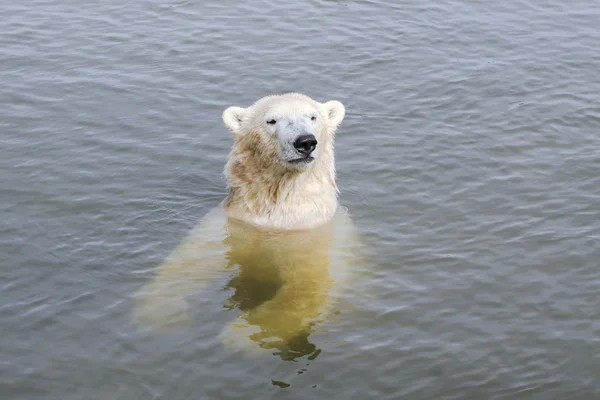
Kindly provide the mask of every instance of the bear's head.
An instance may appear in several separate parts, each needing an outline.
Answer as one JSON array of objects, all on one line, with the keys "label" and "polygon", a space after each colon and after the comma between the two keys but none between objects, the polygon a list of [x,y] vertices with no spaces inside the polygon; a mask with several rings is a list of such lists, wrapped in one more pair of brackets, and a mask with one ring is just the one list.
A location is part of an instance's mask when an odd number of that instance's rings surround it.
[{"label": "bear's head", "polygon": [[330,219],[337,208],[337,187],[335,181],[335,171],[333,145],[334,135],[345,114],[345,108],[338,100],[321,103],[301,94],[289,93],[287,94],[264,97],[248,108],[230,107],[223,112],[223,120],[234,136],[234,144],[224,171],[230,191],[224,206],[229,215],[257,225],[289,229],[315,226]]},{"label": "bear's head", "polygon": [[335,132],[345,115],[345,107],[338,101],[318,102],[307,96],[295,93],[264,97],[248,108],[230,107],[223,112],[224,123],[234,136],[236,156],[246,155],[265,168],[269,168],[272,174],[276,170],[291,172],[300,172],[308,169],[321,158],[326,162],[333,162],[333,140]]}]

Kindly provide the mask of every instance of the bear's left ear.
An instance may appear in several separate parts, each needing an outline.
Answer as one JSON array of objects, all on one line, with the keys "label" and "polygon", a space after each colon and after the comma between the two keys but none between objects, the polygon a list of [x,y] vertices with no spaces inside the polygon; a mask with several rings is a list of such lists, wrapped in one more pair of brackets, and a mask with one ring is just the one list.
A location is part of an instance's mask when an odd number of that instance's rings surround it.
[{"label": "bear's left ear", "polygon": [[328,124],[335,129],[340,125],[344,118],[345,114],[345,107],[341,102],[334,100],[324,103],[323,102],[323,106],[328,120]]},{"label": "bear's left ear", "polygon": [[235,135],[239,134],[242,122],[247,109],[233,106],[226,109],[222,114],[222,118],[226,126],[231,132],[231,133]]}]

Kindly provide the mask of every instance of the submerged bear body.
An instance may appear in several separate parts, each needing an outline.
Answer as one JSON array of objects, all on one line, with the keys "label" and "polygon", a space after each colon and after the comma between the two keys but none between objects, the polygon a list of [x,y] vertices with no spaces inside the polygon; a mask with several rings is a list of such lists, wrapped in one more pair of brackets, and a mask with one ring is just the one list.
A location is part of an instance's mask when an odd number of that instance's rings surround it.
[{"label": "submerged bear body", "polygon": [[158,325],[188,319],[187,305],[184,296],[204,289],[223,274],[231,274],[226,287],[232,294],[225,304],[225,308],[237,311],[237,317],[224,328],[220,336],[223,342],[246,350],[251,347],[288,349],[295,346],[310,348],[308,338],[316,323],[323,321],[343,294],[343,286],[352,272],[358,267],[360,243],[358,235],[346,210],[338,205],[333,150],[334,133],[345,115],[343,105],[336,101],[320,103],[298,93],[264,98],[248,108],[230,107],[223,114],[224,122],[234,136],[234,142],[225,170],[229,191],[228,197],[205,217],[157,269],[156,276],[138,293],[135,312],[138,321]]}]

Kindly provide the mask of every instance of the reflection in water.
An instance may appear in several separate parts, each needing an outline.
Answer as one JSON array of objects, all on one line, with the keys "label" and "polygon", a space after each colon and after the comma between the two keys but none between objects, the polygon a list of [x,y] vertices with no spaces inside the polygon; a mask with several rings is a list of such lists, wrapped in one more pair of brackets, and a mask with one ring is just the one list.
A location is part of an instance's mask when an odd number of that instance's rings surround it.
[{"label": "reflection in water", "polygon": [[291,385],[282,381],[271,380],[272,384],[274,386],[276,386],[282,388],[286,388],[290,386]]},{"label": "reflection in water", "polygon": [[228,219],[218,210],[208,215],[157,270],[156,278],[139,292],[135,308],[135,316],[138,322],[161,328],[179,326],[191,323],[184,296],[199,291],[223,272],[234,273],[224,288],[233,292],[224,305],[224,309],[237,311],[240,315],[225,327],[220,336],[223,343],[243,350],[247,354],[262,349],[268,350],[285,360],[294,360],[300,357],[316,358],[321,351],[309,339],[317,323],[324,321],[332,311],[353,262],[357,260],[358,238],[351,222],[344,210],[340,209],[332,221],[315,229],[298,231],[265,230],[236,220]]},{"label": "reflection in water", "polygon": [[[229,310],[238,310],[243,313],[241,318],[245,320],[243,324],[236,324],[235,329],[256,325],[262,330],[256,333],[249,333],[248,337],[264,349],[277,349],[273,354],[279,356],[284,360],[293,360],[300,357],[309,356],[312,360],[322,351],[309,341],[309,336],[312,332],[314,324],[310,324],[303,330],[296,332],[294,337],[281,335],[280,331],[283,326],[279,326],[278,316],[273,314],[274,323],[269,324],[264,321],[257,320],[255,310],[276,297],[279,289],[283,286],[283,282],[262,281],[243,278],[244,271],[249,269],[247,265],[239,265],[241,272],[227,284],[226,289],[235,291],[223,307]],[[280,310],[279,313],[289,312],[289,310]],[[291,325],[298,325],[297,322]]]}]

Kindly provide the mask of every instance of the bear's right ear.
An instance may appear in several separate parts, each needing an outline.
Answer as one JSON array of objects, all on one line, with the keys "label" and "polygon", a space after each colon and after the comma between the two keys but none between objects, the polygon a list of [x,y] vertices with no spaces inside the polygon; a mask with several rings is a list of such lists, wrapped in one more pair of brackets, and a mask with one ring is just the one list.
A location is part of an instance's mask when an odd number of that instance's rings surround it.
[{"label": "bear's right ear", "polygon": [[231,133],[235,135],[239,134],[242,122],[247,109],[233,106],[226,109],[222,114],[222,118],[226,126],[231,132]]},{"label": "bear's right ear", "polygon": [[325,110],[326,115],[328,118],[328,123],[332,129],[336,130],[343,120],[345,115],[345,106],[339,101],[334,100],[323,103]]}]

